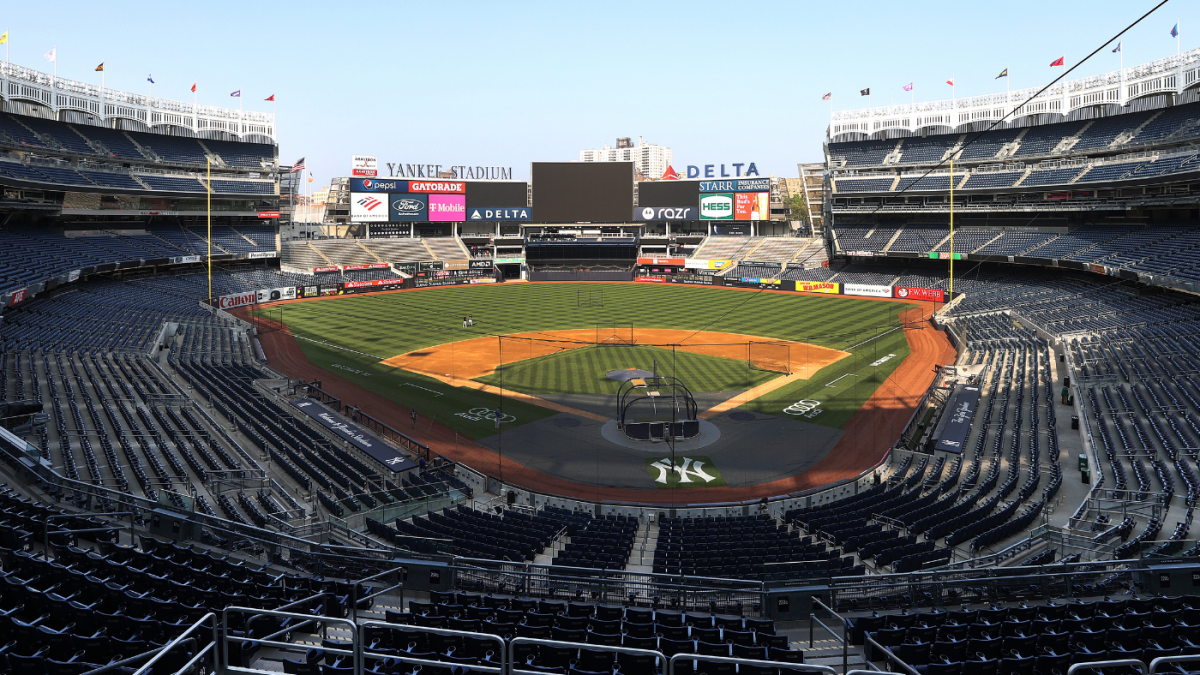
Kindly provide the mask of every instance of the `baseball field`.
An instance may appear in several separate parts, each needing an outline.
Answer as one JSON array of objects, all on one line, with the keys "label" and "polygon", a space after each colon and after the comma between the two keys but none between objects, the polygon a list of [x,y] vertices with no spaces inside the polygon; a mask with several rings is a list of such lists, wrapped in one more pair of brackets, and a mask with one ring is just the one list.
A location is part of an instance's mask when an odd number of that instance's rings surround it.
[{"label": "baseball field", "polygon": [[[554,400],[558,395],[614,395],[620,383],[605,376],[611,371],[636,368],[681,378],[694,393],[711,393],[723,406],[841,429],[910,353],[901,318],[916,307],[908,303],[672,285],[546,283],[456,287],[308,300],[259,309],[256,313],[283,322],[310,364],[418,413],[417,430],[440,424],[471,440],[495,434],[493,411],[500,407],[505,431],[572,409]],[[411,428],[408,418],[387,421],[401,430]],[[471,317],[474,325],[463,327],[464,317]]]}]

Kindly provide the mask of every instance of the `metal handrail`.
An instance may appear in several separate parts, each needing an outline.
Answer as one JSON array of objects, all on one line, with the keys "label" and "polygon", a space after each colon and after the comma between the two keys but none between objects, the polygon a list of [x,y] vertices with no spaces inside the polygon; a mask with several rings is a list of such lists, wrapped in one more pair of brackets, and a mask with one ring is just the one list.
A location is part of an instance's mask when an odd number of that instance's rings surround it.
[{"label": "metal handrail", "polygon": [[[894,664],[900,666],[904,673],[908,675],[920,675],[915,669],[897,657],[888,647],[884,646],[878,642],[868,633],[864,635],[865,645],[877,648],[886,654],[886,659],[889,664]],[[870,664],[873,659],[867,657],[865,660]]]},{"label": "metal handrail", "polygon": [[[510,665],[514,662],[515,644],[530,644],[584,649],[641,655],[653,656],[665,664],[666,656],[658,651],[618,646],[558,641],[537,638],[517,637],[509,641],[507,653],[505,659]],[[670,675],[669,671],[663,675]]]},{"label": "metal handrail", "polygon": [[[1067,671],[1067,675],[1073,675],[1080,670],[1097,670],[1114,666],[1133,666],[1138,667],[1143,674],[1147,673],[1147,667],[1142,661],[1133,659],[1126,659],[1122,660],[1109,660],[1090,662],[1085,662],[1072,664]],[[1155,659],[1156,662],[1164,659]]]},{"label": "metal handrail", "polygon": [[809,620],[810,618],[810,648],[814,647],[814,624],[819,625],[828,632],[830,633],[833,638],[839,641],[842,645],[843,673],[848,669],[849,643],[849,639],[846,634],[847,620],[827,605],[817,596],[811,596],[811,600],[813,604],[828,612],[839,621],[842,627],[841,637],[831,628],[816,618],[815,612],[810,611]]},{"label": "metal handrail", "polygon": [[827,675],[837,675],[836,671],[829,666],[766,660],[746,659],[731,657],[709,656],[694,654],[681,654],[672,655],[669,660],[666,675],[675,675],[675,663],[680,660],[691,660],[720,663],[726,663],[756,666],[763,666],[771,668],[825,673]]},{"label": "metal handrail", "polygon": [[211,619],[213,639],[210,643],[196,653],[181,670],[185,671],[199,659],[207,653],[211,652],[213,657],[213,672],[217,671],[216,654],[216,649],[219,637],[219,632],[215,613],[209,612],[202,617],[184,632],[172,640],[159,652],[133,674],[136,675],[143,675],[157,662],[175,647],[186,639],[205,622]]},{"label": "metal handrail", "polygon": [[1159,664],[1190,662],[1200,661],[1200,655],[1181,655],[1183,656],[1163,657],[1156,658],[1150,661],[1148,675],[1155,675],[1159,672],[1158,669]]},{"label": "metal handrail", "polygon": [[[367,628],[376,627],[391,629],[402,629],[409,631],[477,638],[496,642],[499,648],[494,652],[500,656],[501,660],[499,666],[471,665],[471,670],[481,670],[487,672],[497,671],[504,674],[508,662],[508,652],[505,647],[505,641],[503,637],[489,634],[406,624],[395,624],[382,621],[366,621],[358,625],[358,643],[363,644]],[[394,658],[403,662],[438,667],[445,667],[449,665],[459,665],[444,661],[433,661],[407,657],[395,654],[385,654],[363,651],[363,657]]]},{"label": "metal handrail", "polygon": [[[221,663],[226,672],[237,672],[254,673],[259,671],[240,667],[229,666],[229,642],[234,641],[238,643],[255,642],[265,645],[296,649],[295,643],[281,642],[229,635],[227,627],[225,638],[222,642]],[[349,652],[353,658],[353,675],[363,675],[362,647],[356,627],[353,622],[346,619],[325,616],[320,618],[322,622],[344,624],[351,634],[351,644],[352,648]],[[251,608],[239,606],[229,606],[222,610],[221,626],[229,627],[229,612],[249,613],[255,616],[261,615],[295,619],[306,621],[312,619],[312,615]],[[325,650],[344,654],[347,650]]]}]

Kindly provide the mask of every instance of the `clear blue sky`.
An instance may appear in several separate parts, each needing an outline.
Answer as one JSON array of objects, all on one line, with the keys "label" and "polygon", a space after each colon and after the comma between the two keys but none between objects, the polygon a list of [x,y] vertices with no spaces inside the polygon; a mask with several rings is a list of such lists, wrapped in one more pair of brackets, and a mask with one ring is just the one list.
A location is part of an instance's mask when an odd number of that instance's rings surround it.
[{"label": "clear blue sky", "polygon": [[[241,88],[247,110],[271,111],[264,98],[276,93],[281,161],[307,156],[317,187],[348,173],[351,154],[369,154],[393,162],[513,166],[516,178],[527,178],[529,162],[577,160],[578,151],[629,136],[672,147],[679,172],[688,164],[755,162],[763,175],[794,176],[797,161],[818,161],[830,107],[820,97],[832,90],[836,108],[866,107],[857,91],[871,86],[875,106],[909,101],[901,86],[915,81],[917,101],[949,98],[948,76],[956,76],[958,97],[1003,91],[1005,81],[992,79],[1007,65],[1014,89],[1046,83],[1062,71],[1046,65],[1065,52],[1070,66],[1156,3],[1145,0],[1078,0],[1070,2],[1015,0],[1005,3],[899,3],[876,0],[723,2],[453,2],[113,2],[63,0],[49,8],[38,3],[8,3],[0,21],[0,31],[9,30],[12,62],[49,71],[42,55],[57,45],[60,76],[99,83],[96,64],[106,62],[106,86],[142,92],[152,71],[155,95],[191,101],[190,85],[198,81],[201,104],[237,106],[228,93]],[[1127,67],[1175,53],[1170,27],[1180,19],[1183,50],[1200,44],[1200,5],[1173,0],[1124,38]],[[1072,74],[1073,78],[1117,69],[1119,56],[1106,50]]]}]

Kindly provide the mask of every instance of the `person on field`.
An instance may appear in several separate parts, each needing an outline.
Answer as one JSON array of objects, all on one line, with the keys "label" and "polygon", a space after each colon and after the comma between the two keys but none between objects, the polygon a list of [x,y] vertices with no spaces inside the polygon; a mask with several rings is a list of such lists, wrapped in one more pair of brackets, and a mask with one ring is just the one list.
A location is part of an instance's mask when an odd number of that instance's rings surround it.
[{"label": "person on field", "polygon": [[415,429],[417,421],[418,415],[417,411],[414,409],[412,409],[410,415],[412,423],[412,427]]},{"label": "person on field", "polygon": [[468,326],[472,326],[473,328],[473,315],[468,315]]},{"label": "person on field", "polygon": [[467,328],[468,326],[468,321],[466,316],[464,316],[463,319],[463,328]]}]

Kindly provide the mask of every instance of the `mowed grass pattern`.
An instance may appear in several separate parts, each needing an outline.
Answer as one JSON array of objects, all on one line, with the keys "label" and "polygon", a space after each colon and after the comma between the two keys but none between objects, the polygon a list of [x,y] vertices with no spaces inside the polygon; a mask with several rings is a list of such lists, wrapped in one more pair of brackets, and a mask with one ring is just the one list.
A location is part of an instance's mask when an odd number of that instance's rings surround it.
[{"label": "mowed grass pattern", "polygon": [[621,382],[606,378],[606,372],[633,367],[653,372],[656,358],[659,375],[672,375],[678,378],[693,392],[732,391],[750,389],[779,375],[772,373],[749,369],[745,361],[652,347],[602,345],[581,348],[535,359],[507,364],[491,375],[477,379],[486,383],[531,394],[616,394]]},{"label": "mowed grass pattern", "polygon": [[[669,285],[549,283],[451,287],[399,293],[331,298],[283,305],[283,318],[299,342],[311,362],[434,419],[474,439],[494,434],[493,423],[463,417],[472,408],[500,406],[518,417],[517,426],[555,413],[550,410],[466,388],[454,388],[427,377],[379,364],[380,360],[430,346],[490,335],[634,324],[635,340],[638,328],[668,328],[749,334],[845,349],[899,324],[899,314],[912,305],[837,297],[823,297]],[[849,388],[836,403],[842,410],[856,409],[870,392],[864,386]],[[600,291],[604,307],[578,307],[580,291]],[[579,368],[586,379],[606,365],[574,364],[569,359],[552,368]],[[730,385],[705,384],[722,390],[735,389],[743,375],[730,371]],[[828,415],[810,420],[831,426],[843,415]],[[472,313],[475,328],[462,329],[462,317]],[[531,387],[564,387],[569,375],[560,380]],[[746,367],[743,361],[726,360],[735,370]],[[833,364],[811,379],[823,381]],[[774,404],[762,412],[781,414]],[[778,401],[794,392],[781,390]]]}]

